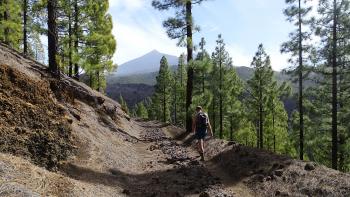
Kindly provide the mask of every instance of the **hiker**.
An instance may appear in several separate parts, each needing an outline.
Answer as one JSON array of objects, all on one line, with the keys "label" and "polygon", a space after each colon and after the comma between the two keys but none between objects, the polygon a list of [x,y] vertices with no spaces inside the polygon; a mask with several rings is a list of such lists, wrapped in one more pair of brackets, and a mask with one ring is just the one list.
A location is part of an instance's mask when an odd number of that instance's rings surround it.
[{"label": "hiker", "polygon": [[206,130],[209,130],[210,136],[213,136],[212,130],[209,119],[208,115],[205,113],[203,111],[201,106],[197,106],[196,109],[196,113],[193,118],[192,125],[192,132],[194,132],[197,140],[197,144],[201,159],[201,161],[204,161],[204,139],[206,136],[208,131]]}]

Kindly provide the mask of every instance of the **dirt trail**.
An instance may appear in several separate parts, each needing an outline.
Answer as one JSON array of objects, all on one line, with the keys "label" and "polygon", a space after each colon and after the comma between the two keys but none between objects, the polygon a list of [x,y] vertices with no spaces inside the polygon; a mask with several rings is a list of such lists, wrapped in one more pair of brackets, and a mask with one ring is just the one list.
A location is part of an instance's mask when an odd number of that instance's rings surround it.
[{"label": "dirt trail", "polygon": [[[248,188],[239,189],[235,186],[226,185],[221,181],[229,178],[222,179],[223,173],[218,173],[218,168],[208,168],[210,162],[200,162],[196,150],[191,146],[186,146],[180,141],[173,140],[167,131],[168,127],[164,127],[160,124],[152,122],[134,122],[135,126],[139,129],[139,140],[130,143],[128,147],[128,159],[124,158],[124,164],[117,164],[115,160],[123,159],[121,152],[125,145],[122,147],[117,144],[110,146],[108,152],[112,153],[117,152],[120,156],[110,157],[103,152],[101,152],[108,143],[100,144],[95,148],[90,149],[89,154],[90,161],[84,160],[84,157],[76,159],[66,164],[62,169],[66,175],[78,181],[87,182],[95,188],[99,185],[111,188],[116,192],[114,196],[126,195],[133,196],[203,196],[241,196],[250,192],[243,191]],[[116,185],[119,189],[113,189]],[[91,161],[98,160],[98,163]],[[110,140],[114,139],[111,136]]]}]

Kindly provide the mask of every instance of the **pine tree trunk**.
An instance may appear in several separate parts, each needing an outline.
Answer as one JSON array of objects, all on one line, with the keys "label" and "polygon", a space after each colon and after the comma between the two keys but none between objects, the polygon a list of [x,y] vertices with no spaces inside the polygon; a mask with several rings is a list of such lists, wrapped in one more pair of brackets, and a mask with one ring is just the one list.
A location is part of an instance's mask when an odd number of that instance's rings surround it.
[{"label": "pine tree trunk", "polygon": [[343,171],[344,173],[345,169],[345,154],[346,154],[343,146],[346,144],[346,140],[344,135],[342,133],[339,137],[339,148],[340,146],[339,155],[339,170]]},{"label": "pine tree trunk", "polygon": [[202,78],[202,93],[204,96],[205,88],[205,71],[203,71]]},{"label": "pine tree trunk", "polygon": [[27,0],[23,0],[23,55],[26,56],[28,52],[27,33],[27,16],[28,6],[28,2]]},{"label": "pine tree trunk", "polygon": [[299,0],[299,46],[299,70],[298,68],[299,74],[299,120],[300,131],[299,138],[300,151],[299,156],[300,160],[303,160],[304,158],[304,126],[303,107],[303,57],[302,52],[303,54],[302,39],[302,29],[301,6],[301,0]]},{"label": "pine tree trunk", "polygon": [[275,153],[276,151],[276,142],[275,127],[275,113],[273,109],[273,115],[272,113],[273,117],[273,135],[274,133],[273,138],[273,149]]},{"label": "pine tree trunk", "polygon": [[165,124],[166,120],[166,92],[165,85],[164,83],[163,92],[163,121]]},{"label": "pine tree trunk", "polygon": [[213,103],[212,107],[213,113],[213,118],[212,123],[213,121],[213,126],[212,131],[213,129],[213,134],[217,133],[216,132],[216,108],[215,110],[216,104],[215,106],[216,102],[215,98],[213,98]]},{"label": "pine tree trunk", "polygon": [[[69,67],[69,77],[72,77],[73,73],[73,69],[72,54],[72,17],[70,12],[68,17],[69,21],[68,19],[69,26],[68,31],[69,36],[68,40],[69,39]],[[69,0],[69,4],[70,6],[70,2]]]},{"label": "pine tree trunk", "polygon": [[97,69],[96,73],[97,81],[97,90],[99,93],[101,88],[100,79],[100,73]]},{"label": "pine tree trunk", "polygon": [[[78,29],[79,15],[78,0],[75,0],[74,3],[74,33],[75,35],[74,46],[76,56],[78,54],[79,40],[79,31]],[[74,78],[77,80],[79,80],[79,66],[77,62],[75,62],[74,67]]]},{"label": "pine tree trunk", "polygon": [[[7,26],[4,30],[4,43],[8,45],[10,45],[9,38],[9,31],[10,31],[8,27]],[[9,11],[8,4],[8,0],[4,0],[4,4],[6,8],[4,12],[4,21],[8,21],[9,20],[9,16],[8,9]]]},{"label": "pine tree trunk", "polygon": [[262,88],[261,76],[260,75],[259,84],[260,82],[259,87],[260,85],[259,90],[259,148],[263,149],[263,107]]},{"label": "pine tree trunk", "polygon": [[56,21],[57,17],[56,12],[57,0],[48,0],[47,4],[48,20],[48,47],[49,65],[49,69],[51,73],[53,73],[54,76],[59,77],[59,71],[57,61],[58,41],[57,30],[57,26]]},{"label": "pine tree trunk", "polygon": [[256,124],[256,131],[257,141],[256,142],[257,144],[256,145],[258,149],[260,146],[260,132],[259,121],[257,120],[255,124]]},{"label": "pine tree trunk", "polygon": [[[192,103],[193,82],[193,76],[194,72],[192,66],[188,66],[187,81],[187,85],[186,106],[186,128],[187,132],[191,132],[192,126],[192,120],[190,111],[190,107]],[[187,41],[187,61],[188,65],[193,59],[193,55],[192,34],[192,2],[187,0],[186,5],[186,21]]]},{"label": "pine tree trunk", "polygon": [[230,126],[230,141],[233,141],[233,115],[231,115]]},{"label": "pine tree trunk", "polygon": [[338,102],[337,97],[337,21],[337,0],[334,0],[333,4],[334,10],[333,21],[333,25],[332,30],[333,28],[332,37],[333,35],[332,42],[332,168],[336,170],[337,169],[338,157],[337,159],[338,149],[338,144],[337,123],[337,106]]},{"label": "pine tree trunk", "polygon": [[174,123],[176,126],[177,122],[177,81],[176,83],[177,79],[175,79],[174,95]]},{"label": "pine tree trunk", "polygon": [[[223,107],[222,90],[222,67],[221,52],[219,54],[219,119],[220,129],[219,134],[221,140],[223,137]],[[219,50],[221,51],[221,49]]]}]

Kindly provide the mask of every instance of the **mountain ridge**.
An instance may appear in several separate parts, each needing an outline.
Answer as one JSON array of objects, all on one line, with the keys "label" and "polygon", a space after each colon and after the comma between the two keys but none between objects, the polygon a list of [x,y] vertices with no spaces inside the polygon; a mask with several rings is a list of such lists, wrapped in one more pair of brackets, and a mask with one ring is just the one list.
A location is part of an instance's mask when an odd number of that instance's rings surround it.
[{"label": "mountain ridge", "polygon": [[159,68],[159,63],[162,57],[164,56],[167,58],[169,65],[177,65],[178,63],[178,57],[173,55],[162,53],[156,50],[153,50],[141,56],[126,62],[120,65],[115,71],[110,74],[113,76],[123,76],[133,74],[138,74],[148,72],[153,72],[158,70]]}]

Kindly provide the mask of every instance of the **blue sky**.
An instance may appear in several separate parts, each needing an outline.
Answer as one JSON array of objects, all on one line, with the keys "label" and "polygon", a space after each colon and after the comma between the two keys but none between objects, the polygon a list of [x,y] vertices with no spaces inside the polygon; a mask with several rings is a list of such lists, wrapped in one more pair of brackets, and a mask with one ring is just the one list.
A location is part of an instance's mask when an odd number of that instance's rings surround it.
[{"label": "blue sky", "polygon": [[[287,22],[285,17],[282,12],[286,6],[283,0],[209,0],[196,7],[193,11],[195,23],[201,27],[201,32],[194,34],[195,43],[198,43],[201,37],[205,37],[207,44],[206,48],[210,52],[214,51],[217,35],[221,33],[225,41],[227,49],[233,59],[234,65],[241,66],[249,66],[259,43],[263,43],[267,52],[271,57],[272,67],[276,70],[280,70],[288,66],[287,60],[289,55],[284,54],[280,54],[280,47],[282,43],[288,39],[288,34],[293,30],[293,26]],[[167,54],[178,55],[185,51],[185,48],[176,47],[176,41],[168,38],[162,26],[162,21],[172,14],[169,12],[161,12],[151,7],[151,0],[110,0],[110,12],[113,18],[114,24],[113,34],[117,37],[117,51],[114,57],[115,63],[120,64],[140,56],[154,49]]]}]

